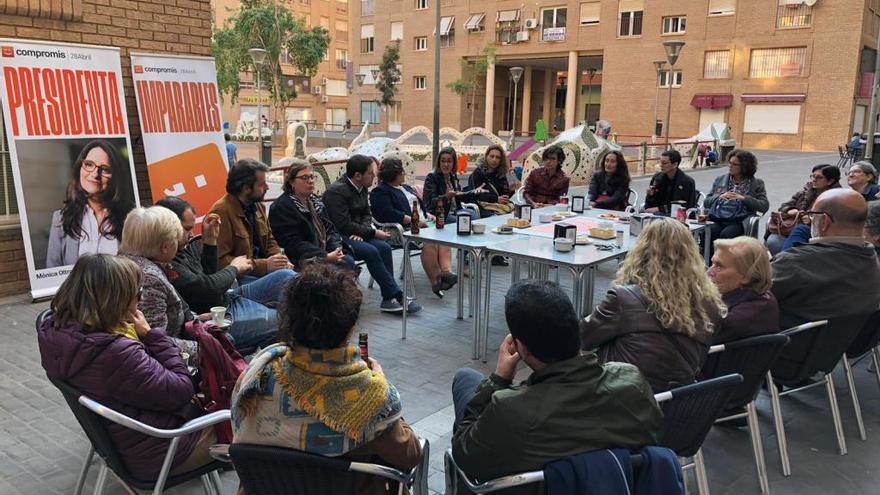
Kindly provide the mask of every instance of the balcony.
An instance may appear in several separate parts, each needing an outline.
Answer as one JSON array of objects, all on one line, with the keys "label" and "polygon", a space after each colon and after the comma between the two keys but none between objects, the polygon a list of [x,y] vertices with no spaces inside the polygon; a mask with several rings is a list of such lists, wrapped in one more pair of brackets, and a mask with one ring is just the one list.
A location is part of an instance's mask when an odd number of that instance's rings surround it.
[{"label": "balcony", "polygon": [[345,70],[347,69],[348,61],[343,59],[337,59],[336,62],[336,66],[338,69]]}]

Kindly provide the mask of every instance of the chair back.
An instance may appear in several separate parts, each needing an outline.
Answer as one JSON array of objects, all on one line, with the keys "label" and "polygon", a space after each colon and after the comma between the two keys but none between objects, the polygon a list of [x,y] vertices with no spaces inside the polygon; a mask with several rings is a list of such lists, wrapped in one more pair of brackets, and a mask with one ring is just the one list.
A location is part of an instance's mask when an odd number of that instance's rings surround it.
[{"label": "chair back", "polygon": [[707,378],[711,378],[725,376],[731,374],[738,374],[743,377],[743,381],[733,392],[725,407],[728,410],[742,408],[754,400],[759,392],[767,372],[782,350],[789,342],[789,337],[781,334],[772,334],[752,337],[724,344],[724,350],[718,353],[713,369],[708,370]]},{"label": "chair back", "polygon": [[639,204],[639,196],[637,192],[632,189],[629,189],[627,195],[627,206],[638,206]]},{"label": "chair back", "polygon": [[655,397],[660,404],[664,416],[659,435],[658,445],[672,449],[679,457],[691,457],[697,453],[714,423],[733,394],[743,382],[742,375],[732,374],[676,388],[669,391],[656,394]]},{"label": "chair back", "polygon": [[862,329],[847,349],[846,356],[851,359],[860,357],[870,351],[880,343],[880,310],[869,316]]},{"label": "chair back", "polygon": [[847,349],[862,329],[870,314],[858,314],[830,319],[827,325],[810,328],[788,334],[791,339],[789,345],[785,347],[770,369],[774,379],[784,385],[793,385],[811,377],[818,372],[829,373],[834,369]]},{"label": "chair back", "polygon": [[341,458],[327,457],[284,448],[248,444],[234,443],[229,446],[229,453],[245,492],[249,495],[345,495],[353,493],[353,473],[348,470],[352,462]]}]

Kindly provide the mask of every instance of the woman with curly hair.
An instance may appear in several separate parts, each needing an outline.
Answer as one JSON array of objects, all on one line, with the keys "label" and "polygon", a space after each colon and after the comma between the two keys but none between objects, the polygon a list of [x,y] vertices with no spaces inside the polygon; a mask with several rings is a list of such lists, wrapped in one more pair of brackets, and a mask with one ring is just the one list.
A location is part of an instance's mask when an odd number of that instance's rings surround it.
[{"label": "woman with curly hair", "polygon": [[110,142],[103,140],[94,140],[85,145],[72,165],[72,174],[66,190],[66,197],[63,208],[53,212],[45,268],[73,265],[81,254],[92,253],[116,254],[126,216],[135,207],[135,203],[129,162],[121,157],[118,151]]},{"label": "woman with curly hair", "polygon": [[632,363],[640,369],[656,392],[693,382],[707,355],[712,336],[727,311],[720,292],[708,275],[697,245],[686,226],[672,219],[653,220],[641,233],[635,246],[627,256],[604,300],[587,320],[581,323],[582,349],[597,349],[600,360]]},{"label": "woman with curly hair", "polygon": [[589,189],[589,198],[590,206],[597,208],[616,210],[622,211],[626,208],[631,180],[626,161],[622,153],[613,149],[604,156],[602,169],[593,174]]}]

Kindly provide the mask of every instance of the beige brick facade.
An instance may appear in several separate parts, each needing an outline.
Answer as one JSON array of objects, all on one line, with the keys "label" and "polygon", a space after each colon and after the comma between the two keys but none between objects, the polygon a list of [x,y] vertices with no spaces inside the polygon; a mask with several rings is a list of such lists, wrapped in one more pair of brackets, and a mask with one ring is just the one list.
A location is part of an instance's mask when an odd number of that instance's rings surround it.
[{"label": "beige brick facade", "polygon": [[[600,0],[599,23],[580,24],[581,4],[597,2],[573,0],[541,0],[524,4],[518,1],[427,0],[428,9],[418,10],[423,0],[389,0],[375,3],[375,14],[362,16],[361,5],[373,3],[356,1],[352,4],[352,33],[358,38],[363,24],[375,26],[374,53],[361,53],[359,39],[351,42],[355,72],[363,65],[379,64],[383,48],[389,41],[392,22],[403,21],[404,31],[401,46],[403,76],[399,94],[401,124],[404,130],[417,125],[431,126],[435,1],[441,1],[442,17],[454,16],[454,47],[441,48],[441,125],[464,129],[471,123],[467,102],[445,86],[460,76],[459,59],[476,57],[487,43],[495,41],[496,19],[500,11],[522,9],[516,28],[529,32],[529,41],[498,45],[492,130],[507,129],[505,101],[510,94],[507,69],[514,65],[532,68],[528,130],[533,131],[536,118],[545,117],[564,128],[565,92],[555,92],[567,74],[569,52],[577,53],[579,71],[595,67],[592,105],[599,104],[599,117],[610,121],[622,140],[638,142],[652,133],[658,83],[652,61],[666,59],[662,41],[677,39],[687,42],[674,69],[683,71],[683,84],[672,89],[672,137],[688,137],[699,132],[701,110],[691,104],[695,95],[714,94],[732,95],[732,105],[722,112],[737,141],[745,147],[810,150],[832,150],[847,140],[852,129],[863,130],[867,124],[860,118],[868,100],[860,96],[861,73],[874,71],[859,65],[863,48],[875,49],[880,11],[875,0],[818,0],[814,6],[781,6],[777,0],[734,0],[734,13],[709,15],[709,6],[724,3],[706,0]],[[793,48],[806,50],[801,74],[787,77],[752,77],[750,70],[753,49]],[[525,30],[525,19],[542,19],[544,8],[565,7],[568,15],[562,41],[541,41],[543,26]],[[786,111],[800,112],[798,117],[787,116],[787,125],[774,126],[766,105],[783,105],[773,101],[755,103],[747,120],[745,95],[779,95],[805,95],[802,102],[784,103]],[[620,37],[621,8],[642,3],[641,36]],[[729,75],[718,79],[704,77],[706,51],[729,51]],[[356,87],[349,107],[353,122],[361,119],[360,102],[376,98],[372,85]],[[578,122],[584,119],[587,96],[587,74],[582,74],[574,115]],[[681,33],[663,34],[664,17],[686,17],[686,29]],[[470,15],[484,12],[484,32],[470,32],[464,27]],[[475,125],[484,125],[485,89],[481,88],[476,99]],[[665,120],[669,88],[662,88],[659,100],[659,119]],[[524,82],[519,83],[516,129],[520,129]],[[415,36],[428,36],[428,51],[415,51]],[[415,76],[427,76],[425,90],[414,88]],[[544,95],[548,77],[552,82],[549,110]],[[807,26],[780,27],[792,19]],[[379,127],[383,129],[389,124],[387,111]],[[783,65],[779,70],[790,75],[793,67]]]},{"label": "beige brick facade", "polygon": [[[143,204],[151,204],[151,198],[132,82],[129,52],[134,51],[208,56],[211,50],[211,6],[209,0],[113,0],[69,0],[48,2],[44,0],[0,1],[0,37],[46,40],[121,47],[120,52],[128,119],[140,198]],[[29,285],[20,226],[7,222],[0,230],[0,296],[27,292]]]}]

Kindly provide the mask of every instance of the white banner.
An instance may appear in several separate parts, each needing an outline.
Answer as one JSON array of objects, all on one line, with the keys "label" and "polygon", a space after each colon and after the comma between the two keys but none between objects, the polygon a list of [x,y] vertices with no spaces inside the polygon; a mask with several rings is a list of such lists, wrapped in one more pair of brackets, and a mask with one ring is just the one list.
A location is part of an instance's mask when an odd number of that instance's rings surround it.
[{"label": "white banner", "polygon": [[215,201],[224,195],[228,163],[228,156],[222,128],[214,59],[201,57],[139,54],[133,53],[131,57],[133,79],[153,201],[169,196],[177,196],[193,205],[198,215],[197,229],[200,225],[200,217],[208,212]]},{"label": "white banner", "polygon": [[52,296],[81,254],[98,252],[115,254],[125,217],[138,203],[118,48],[22,40],[0,39],[0,97],[9,145],[33,298]]}]

